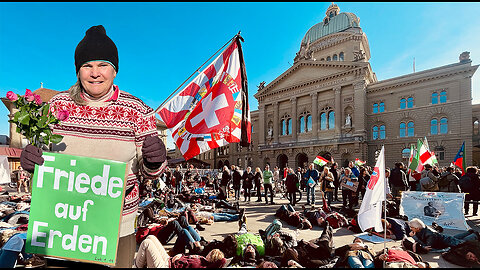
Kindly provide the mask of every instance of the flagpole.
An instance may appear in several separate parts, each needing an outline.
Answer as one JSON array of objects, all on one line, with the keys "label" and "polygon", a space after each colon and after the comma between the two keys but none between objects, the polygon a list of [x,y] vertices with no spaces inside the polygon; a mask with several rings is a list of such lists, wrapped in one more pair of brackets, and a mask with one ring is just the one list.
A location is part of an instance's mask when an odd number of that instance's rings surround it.
[{"label": "flagpole", "polygon": [[229,40],[218,50],[209,58],[199,67],[179,86],[169,95],[155,111],[157,113],[162,106],[181,88],[184,84],[208,62],[220,51],[234,39],[238,37],[240,37],[241,39],[240,32],[242,31],[239,31],[236,35]]},{"label": "flagpole", "polygon": [[[384,253],[384,256],[386,256],[386,225],[387,221],[386,218],[387,218],[386,214],[387,202],[386,189],[386,185],[388,184],[386,180],[386,177],[384,177],[384,216],[385,220],[384,225],[384,245],[383,249]],[[386,265],[386,261],[383,261],[383,267],[384,269]],[[384,150],[384,145],[382,147]],[[384,173],[385,176],[385,171]],[[385,168],[383,169],[385,170]]]}]

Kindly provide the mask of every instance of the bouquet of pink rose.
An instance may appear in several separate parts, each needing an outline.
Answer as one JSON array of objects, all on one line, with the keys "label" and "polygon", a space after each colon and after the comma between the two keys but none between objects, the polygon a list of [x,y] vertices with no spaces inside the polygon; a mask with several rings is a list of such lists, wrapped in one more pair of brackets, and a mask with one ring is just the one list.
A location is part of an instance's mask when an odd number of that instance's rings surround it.
[{"label": "bouquet of pink rose", "polygon": [[30,144],[40,148],[44,145],[49,145],[50,142],[55,143],[59,143],[63,139],[63,135],[53,134],[52,133],[50,126],[65,120],[68,118],[68,111],[58,111],[56,116],[51,113],[50,106],[49,104],[42,101],[40,96],[32,93],[30,89],[26,89],[26,92],[24,96],[20,96],[8,90],[6,97],[13,102],[13,103],[18,110],[9,122],[17,125],[16,131],[22,135],[24,135]]}]

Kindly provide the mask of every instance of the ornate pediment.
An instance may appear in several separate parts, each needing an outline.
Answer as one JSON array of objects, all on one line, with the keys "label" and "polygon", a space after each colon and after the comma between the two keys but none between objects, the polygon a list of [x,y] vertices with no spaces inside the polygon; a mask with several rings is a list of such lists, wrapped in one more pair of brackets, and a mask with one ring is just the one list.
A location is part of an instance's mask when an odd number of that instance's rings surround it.
[{"label": "ornate pediment", "polygon": [[273,95],[284,90],[292,89],[330,80],[336,80],[347,77],[350,73],[354,73],[358,70],[366,67],[365,63],[358,63],[334,61],[304,60],[297,63],[265,87],[259,87],[258,92],[254,95],[257,99],[262,96]]}]

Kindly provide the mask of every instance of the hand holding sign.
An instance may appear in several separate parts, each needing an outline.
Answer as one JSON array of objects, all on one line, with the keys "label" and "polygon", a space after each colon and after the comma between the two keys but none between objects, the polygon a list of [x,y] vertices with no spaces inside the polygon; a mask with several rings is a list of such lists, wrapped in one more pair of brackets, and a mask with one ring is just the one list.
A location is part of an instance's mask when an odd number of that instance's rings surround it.
[{"label": "hand holding sign", "polygon": [[158,169],[161,165],[166,159],[166,149],[164,144],[162,140],[157,136],[150,136],[145,138],[142,148],[142,154],[144,161],[145,166],[150,169]]}]

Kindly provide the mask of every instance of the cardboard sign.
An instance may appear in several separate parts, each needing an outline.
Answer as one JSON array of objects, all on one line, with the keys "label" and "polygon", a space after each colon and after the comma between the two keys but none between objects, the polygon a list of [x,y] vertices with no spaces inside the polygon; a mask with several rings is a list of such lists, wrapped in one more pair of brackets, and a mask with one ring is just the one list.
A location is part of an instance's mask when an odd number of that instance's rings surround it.
[{"label": "cardboard sign", "polygon": [[41,166],[36,165],[32,186],[32,196],[25,251],[29,253],[33,253],[73,260],[108,265],[115,265],[124,196],[126,169],[126,163],[107,160],[43,152],[45,163]]},{"label": "cardboard sign", "polygon": [[350,181],[346,180],[348,181],[343,181],[340,183],[340,187],[348,189],[354,191],[354,192],[358,189],[359,183],[358,181]]}]

